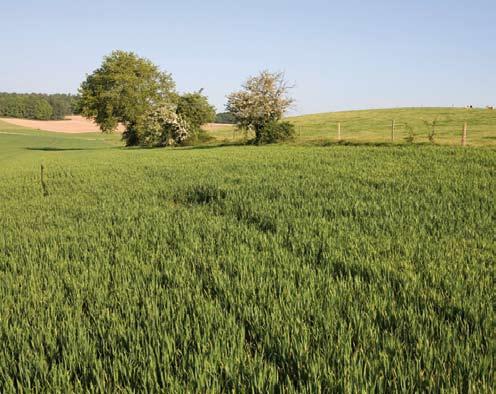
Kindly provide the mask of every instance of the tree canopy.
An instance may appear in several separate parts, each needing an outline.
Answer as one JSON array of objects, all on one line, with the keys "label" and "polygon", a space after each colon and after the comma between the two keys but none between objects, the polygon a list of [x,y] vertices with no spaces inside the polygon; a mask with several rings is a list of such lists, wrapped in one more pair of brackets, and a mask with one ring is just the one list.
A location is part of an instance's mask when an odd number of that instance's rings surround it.
[{"label": "tree canopy", "polygon": [[136,145],[159,146],[184,143],[201,132],[200,125],[214,120],[215,111],[201,91],[179,95],[175,89],[175,84],[170,74],[162,71],[148,59],[139,57],[132,52],[115,51],[105,58],[101,66],[85,79],[80,88],[81,99],[79,103],[82,114],[89,118],[93,118],[103,132],[112,132],[120,122],[126,127],[122,137],[128,146]]},{"label": "tree canopy", "polygon": [[63,119],[67,116],[77,112],[77,103],[78,97],[70,94],[45,94],[31,93],[27,94],[11,93],[0,93],[0,116],[9,117],[31,119],[41,120],[58,119]]},{"label": "tree canopy", "polygon": [[175,90],[175,84],[170,74],[162,71],[148,59],[139,57],[133,52],[115,51],[105,57],[101,66],[90,75],[82,84],[80,88],[81,101],[80,106],[82,114],[89,118],[94,118],[103,132],[113,132],[120,122],[126,127],[128,144],[132,145],[140,139],[134,132],[139,130],[139,125],[144,121],[143,116],[159,106],[173,102],[178,99]]},{"label": "tree canopy", "polygon": [[187,93],[179,97],[177,107],[177,113],[183,116],[190,124],[193,128],[198,129],[202,124],[213,122],[215,118],[215,108],[209,104],[207,97],[200,92]]}]

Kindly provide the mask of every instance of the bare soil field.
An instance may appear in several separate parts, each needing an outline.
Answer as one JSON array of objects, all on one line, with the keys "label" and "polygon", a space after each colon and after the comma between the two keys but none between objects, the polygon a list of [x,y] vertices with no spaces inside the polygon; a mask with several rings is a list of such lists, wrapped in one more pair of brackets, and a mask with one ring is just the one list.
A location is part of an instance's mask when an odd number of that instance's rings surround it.
[{"label": "bare soil field", "polygon": [[[75,116],[68,116],[63,120],[51,120],[47,121],[13,118],[0,118],[3,121],[16,125],[38,130],[67,133],[76,133],[99,132],[101,131],[96,123],[81,116],[73,115]],[[227,131],[232,130],[232,125],[226,124],[209,123],[203,126],[203,129],[208,132],[217,131]],[[124,132],[124,126],[119,125],[117,132]]]},{"label": "bare soil field", "polygon": [[212,123],[208,123],[202,126],[202,127],[205,131],[209,131],[228,130],[232,130],[233,125],[229,124]]},{"label": "bare soil field", "polygon": [[[69,133],[101,132],[98,125],[92,121],[80,116],[69,116],[62,120],[53,120],[47,121],[11,118],[1,118],[2,121],[20,126],[47,131]],[[123,132],[124,128],[121,124],[118,128],[119,132]]]}]

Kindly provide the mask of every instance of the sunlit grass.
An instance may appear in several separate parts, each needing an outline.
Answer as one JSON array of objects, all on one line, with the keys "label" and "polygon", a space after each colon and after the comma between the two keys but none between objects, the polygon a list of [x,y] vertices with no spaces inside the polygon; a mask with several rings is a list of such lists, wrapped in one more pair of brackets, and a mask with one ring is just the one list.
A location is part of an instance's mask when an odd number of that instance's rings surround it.
[{"label": "sunlit grass", "polygon": [[[398,109],[370,110],[327,113],[294,117],[288,119],[296,125],[298,140],[323,140],[338,141],[338,123],[341,123],[341,140],[356,142],[365,142],[404,143],[408,133],[408,126],[412,127],[415,137],[415,142],[425,143],[429,142],[428,135],[432,122],[436,121],[434,142],[438,144],[455,145],[460,145],[464,123],[467,122],[468,128],[468,144],[472,146],[496,146],[496,111],[483,109],[437,108],[402,108]],[[392,123],[393,119],[395,123],[394,141],[391,137]]]},{"label": "sunlit grass", "polygon": [[[495,316],[494,307],[496,187],[496,157],[494,148],[423,146],[298,146],[294,145],[126,149],[116,136],[45,133],[0,125],[0,391],[96,392],[374,392],[490,392],[494,388]],[[40,177],[40,164],[44,164],[44,189]],[[321,138],[317,131],[308,138]]]}]

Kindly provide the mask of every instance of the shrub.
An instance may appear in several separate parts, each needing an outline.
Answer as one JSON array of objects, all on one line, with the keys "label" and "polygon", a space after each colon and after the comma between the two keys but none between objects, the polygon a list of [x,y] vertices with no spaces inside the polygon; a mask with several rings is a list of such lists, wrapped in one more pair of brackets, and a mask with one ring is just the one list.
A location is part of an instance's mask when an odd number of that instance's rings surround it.
[{"label": "shrub", "polygon": [[179,98],[176,112],[194,128],[199,129],[204,124],[212,122],[215,118],[215,110],[213,106],[209,104],[207,97],[198,92],[193,93],[188,93],[181,96]]},{"label": "shrub", "polygon": [[424,124],[428,127],[428,131],[427,135],[428,139],[431,143],[435,143],[436,130],[437,122],[437,118],[430,122],[426,121],[424,121]]},{"label": "shrub", "polygon": [[414,130],[412,126],[406,123],[405,125],[405,129],[407,133],[407,137],[406,135],[405,140],[407,143],[414,143],[415,139],[415,134]]},{"label": "shrub", "polygon": [[183,146],[192,146],[211,142],[215,140],[215,138],[209,134],[209,133],[204,130],[200,128],[196,129],[191,129],[188,136],[181,144]]},{"label": "shrub", "polygon": [[274,121],[267,124],[262,128],[262,132],[260,133],[260,137],[256,139],[256,143],[263,144],[270,143],[274,143],[284,141],[293,138],[295,133],[295,128],[293,124],[286,121],[282,122],[278,122]]},{"label": "shrub", "polygon": [[135,135],[127,135],[125,140],[130,139],[136,144],[148,146],[164,146],[184,143],[190,134],[191,127],[183,117],[167,106],[163,106],[148,113],[144,118],[143,122],[134,128]]}]

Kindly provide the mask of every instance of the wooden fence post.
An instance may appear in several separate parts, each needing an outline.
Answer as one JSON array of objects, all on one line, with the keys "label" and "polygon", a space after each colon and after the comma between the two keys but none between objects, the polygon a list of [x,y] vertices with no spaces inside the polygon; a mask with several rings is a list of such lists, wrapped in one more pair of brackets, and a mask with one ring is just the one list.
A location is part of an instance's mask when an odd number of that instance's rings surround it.
[{"label": "wooden fence post", "polygon": [[338,141],[341,141],[341,122],[338,122]]},{"label": "wooden fence post", "polygon": [[44,179],[44,170],[45,168],[43,164],[41,164],[41,172],[40,176],[41,184],[43,195],[45,197],[49,195],[47,188],[47,186]]},{"label": "wooden fence post", "polygon": [[395,126],[395,120],[392,120],[391,131],[391,141],[394,142],[394,138]]},{"label": "wooden fence post", "polygon": [[462,137],[462,142],[461,140],[462,146],[466,146],[467,138],[467,122],[464,122],[463,132]]}]

